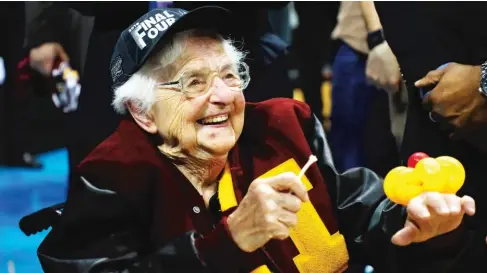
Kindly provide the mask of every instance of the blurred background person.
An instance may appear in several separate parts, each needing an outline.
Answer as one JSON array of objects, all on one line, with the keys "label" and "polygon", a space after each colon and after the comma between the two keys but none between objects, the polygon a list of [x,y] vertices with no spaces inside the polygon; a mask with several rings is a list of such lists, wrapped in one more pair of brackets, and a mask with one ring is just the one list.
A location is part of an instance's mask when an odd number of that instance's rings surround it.
[{"label": "blurred background person", "polygon": [[372,2],[368,1],[341,1],[337,25],[333,32],[333,38],[340,42],[340,46],[334,60],[332,71],[332,105],[330,139],[336,167],[340,172],[359,166],[365,166],[384,176],[390,170],[399,164],[399,158],[397,144],[391,129],[391,120],[389,112],[389,100],[387,92],[394,93],[399,91],[401,84],[401,77],[397,60],[385,40],[381,24]]},{"label": "blurred background person", "polygon": [[[19,67],[20,76],[26,76],[20,80],[24,82],[23,86],[31,92],[50,95],[55,91],[57,83],[53,79],[53,71],[60,62],[68,62],[70,67],[77,71],[83,84],[85,62],[89,38],[93,24],[92,19],[83,16],[75,10],[70,8],[66,3],[44,2],[34,2],[27,4],[28,21],[26,31],[24,52],[25,58]],[[79,143],[83,141],[79,138],[78,129],[78,111],[63,113],[62,109],[57,110],[62,117],[63,125],[59,131],[62,136],[62,140],[68,151],[69,176],[78,162],[77,158]],[[81,83],[81,94],[87,90]]]},{"label": "blurred background person", "polygon": [[330,80],[332,76],[329,72],[325,73],[333,61],[333,57],[336,51],[336,43],[333,42],[330,36],[337,22],[337,15],[340,2],[332,1],[318,2],[296,1],[294,4],[294,8],[298,17],[299,23],[293,34],[293,47],[292,51],[299,73],[297,84],[301,89],[305,98],[306,103],[310,105],[311,109],[323,124],[325,120],[323,113],[322,86],[325,80]]},{"label": "blurred background person", "polygon": [[16,69],[17,63],[22,56],[22,47],[24,40],[25,18],[25,2],[5,2],[0,4],[0,22],[4,29],[3,39],[0,43],[0,55],[3,59],[4,71],[4,82],[0,86],[0,164],[15,167],[41,168],[42,164],[27,150],[32,137],[27,129],[27,110],[28,104],[25,97],[18,92],[16,84]]}]

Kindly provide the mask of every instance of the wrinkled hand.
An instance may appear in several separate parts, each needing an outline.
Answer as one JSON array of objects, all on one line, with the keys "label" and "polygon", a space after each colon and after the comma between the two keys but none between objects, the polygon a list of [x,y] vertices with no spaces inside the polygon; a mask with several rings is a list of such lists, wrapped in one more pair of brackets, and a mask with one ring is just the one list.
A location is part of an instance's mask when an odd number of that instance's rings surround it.
[{"label": "wrinkled hand", "polygon": [[51,76],[53,68],[58,57],[62,61],[69,61],[69,57],[61,45],[57,43],[53,43],[49,42],[50,43],[45,43],[36,48],[31,49],[29,54],[30,60],[30,66],[36,70],[40,73],[45,76]]},{"label": "wrinkled hand", "polygon": [[456,139],[462,138],[468,141],[482,149],[487,149],[485,142],[485,138],[487,135],[487,100],[479,91],[481,72],[480,66],[463,65],[456,63],[451,63],[443,68],[431,71],[424,77],[414,84],[419,88],[434,85],[436,85],[426,97],[423,102],[426,107],[441,117],[441,122],[449,124],[452,131],[450,137]]},{"label": "wrinkled hand", "polygon": [[443,194],[435,192],[426,192],[411,200],[407,208],[408,216],[404,228],[398,231],[392,238],[392,242],[399,246],[405,246],[414,243],[423,242],[432,238],[449,232],[457,228],[461,223],[465,213],[471,216],[475,214],[475,202],[470,196],[465,196],[461,198],[452,194]]},{"label": "wrinkled hand", "polygon": [[378,88],[384,89],[390,92],[394,92],[399,90],[400,83],[401,79],[401,74],[399,65],[397,60],[387,42],[384,42],[379,45],[375,47],[369,52],[367,60],[366,71],[367,80]]},{"label": "wrinkled hand", "polygon": [[293,227],[297,224],[297,213],[301,207],[301,203],[310,200],[305,187],[294,173],[284,173],[274,177],[257,179],[251,183],[247,193],[238,207],[228,218],[227,223],[231,234],[234,241],[243,251],[252,252],[266,244],[269,240],[274,239],[285,240],[289,235],[289,229]]}]

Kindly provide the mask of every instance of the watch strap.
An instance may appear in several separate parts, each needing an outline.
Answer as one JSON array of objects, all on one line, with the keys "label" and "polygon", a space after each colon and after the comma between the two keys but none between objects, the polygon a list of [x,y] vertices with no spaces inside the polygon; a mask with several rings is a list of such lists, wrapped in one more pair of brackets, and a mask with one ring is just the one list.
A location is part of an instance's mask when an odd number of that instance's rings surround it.
[{"label": "watch strap", "polygon": [[370,51],[378,45],[384,42],[385,40],[384,34],[382,29],[380,29],[378,30],[373,32],[369,32],[367,36],[367,41],[369,49]]},{"label": "watch strap", "polygon": [[487,61],[485,61],[481,66],[481,77],[479,91],[481,93],[486,97],[487,97]]}]

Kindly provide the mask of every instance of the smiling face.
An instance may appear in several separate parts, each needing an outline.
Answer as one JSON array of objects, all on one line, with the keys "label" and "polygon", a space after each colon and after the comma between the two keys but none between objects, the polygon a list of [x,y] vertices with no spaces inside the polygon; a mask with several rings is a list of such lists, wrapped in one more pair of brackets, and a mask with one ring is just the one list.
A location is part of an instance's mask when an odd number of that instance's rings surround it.
[{"label": "smiling face", "polygon": [[230,73],[236,65],[236,61],[234,57],[221,40],[208,37],[189,37],[186,42],[185,48],[182,55],[170,66],[168,81],[177,81],[182,78],[183,89],[187,92],[204,91],[197,94],[187,96],[177,88],[166,86],[156,88],[156,101],[152,108],[150,115],[153,123],[148,131],[157,132],[162,138],[164,142],[160,148],[162,152],[172,157],[190,156],[195,158],[202,159],[226,155],[235,145],[242,131],[244,120],[244,114],[245,100],[241,89],[229,88],[228,84],[234,74]]}]

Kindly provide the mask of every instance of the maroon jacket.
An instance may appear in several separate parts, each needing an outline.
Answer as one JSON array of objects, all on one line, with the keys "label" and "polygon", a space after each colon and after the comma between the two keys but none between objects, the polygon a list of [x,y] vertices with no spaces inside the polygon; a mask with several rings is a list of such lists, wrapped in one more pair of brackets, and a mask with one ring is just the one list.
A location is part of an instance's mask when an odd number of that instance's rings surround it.
[{"label": "maroon jacket", "polygon": [[[289,99],[274,99],[265,102],[247,105],[244,130],[240,139],[229,155],[229,167],[219,184],[217,204],[223,212],[218,216],[206,209],[203,199],[171,162],[156,149],[157,137],[146,134],[131,120],[122,121],[119,128],[93,151],[79,166],[80,182],[70,191],[61,222],[55,226],[39,249],[40,260],[46,272],[179,272],[296,272],[328,273],[345,271],[349,262],[368,262],[392,272],[403,272],[406,267],[420,273],[430,261],[411,262],[411,256],[404,258],[405,249],[397,250],[390,242],[390,236],[404,224],[405,208],[391,204],[383,195],[381,179],[367,169],[358,169],[339,176],[334,170],[322,128],[305,104]],[[298,215],[299,223],[291,232],[291,237],[283,241],[273,240],[253,253],[245,253],[233,242],[227,228],[226,219],[243,197],[252,181],[263,175],[273,175],[287,171],[298,172],[312,153],[320,159],[307,172],[303,182],[307,186],[311,202],[304,204]],[[448,258],[460,253],[463,232],[458,231],[448,235],[453,238],[442,247]],[[425,244],[414,249],[411,255],[424,255],[435,246]],[[435,263],[435,268],[443,269],[450,268],[450,263]]]}]

